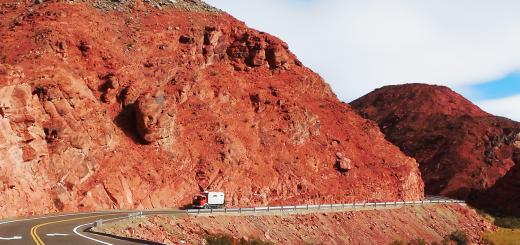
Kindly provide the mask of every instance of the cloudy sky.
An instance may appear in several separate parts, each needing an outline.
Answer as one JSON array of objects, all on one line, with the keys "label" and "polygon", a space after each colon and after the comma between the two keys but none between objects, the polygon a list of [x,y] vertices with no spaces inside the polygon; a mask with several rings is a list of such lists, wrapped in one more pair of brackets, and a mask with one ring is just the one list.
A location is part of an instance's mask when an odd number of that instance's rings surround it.
[{"label": "cloudy sky", "polygon": [[251,27],[274,34],[288,43],[291,49],[305,65],[310,67],[324,77],[341,99],[348,102],[384,85],[417,82],[446,85],[459,92],[487,111],[520,121],[520,45],[520,0],[442,0],[428,1],[406,0],[277,0],[246,1],[242,0],[207,0],[205,1],[228,12],[247,23]]}]

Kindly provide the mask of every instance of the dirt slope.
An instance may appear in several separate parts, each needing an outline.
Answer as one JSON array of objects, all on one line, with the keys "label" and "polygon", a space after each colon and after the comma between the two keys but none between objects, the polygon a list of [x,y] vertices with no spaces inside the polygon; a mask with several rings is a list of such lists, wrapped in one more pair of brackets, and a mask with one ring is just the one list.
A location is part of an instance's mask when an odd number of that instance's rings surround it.
[{"label": "dirt slope", "polygon": [[[420,167],[425,184],[425,191],[429,194],[442,195],[473,200],[491,187],[519,161],[517,155],[520,149],[520,123],[486,113],[458,94],[445,87],[417,84],[404,85],[383,87],[350,103],[363,117],[376,121],[388,140],[399,146],[406,154],[415,158],[420,163]],[[501,195],[513,195],[518,198],[518,192],[508,192],[508,186],[500,189]]]},{"label": "dirt slope", "polygon": [[0,4],[0,138],[0,217],[50,212],[121,208],[125,209],[173,207],[190,203],[193,195],[201,190],[221,190],[227,193],[229,206],[260,204],[341,202],[360,200],[420,199],[423,195],[423,185],[416,161],[385,140],[377,125],[360,117],[346,104],[340,102],[321,78],[301,64],[282,41],[268,34],[247,28],[242,22],[198,1],[63,1],[43,1],[42,5],[30,1],[2,0]]},{"label": "dirt slope", "polygon": [[172,218],[163,216],[155,216],[123,222],[116,224],[108,224],[99,229],[104,232],[120,236],[159,242],[166,244],[204,244],[205,237],[212,234],[224,234],[235,238],[258,239],[276,244],[389,244],[395,240],[407,241],[420,238],[428,242],[440,242],[446,236],[456,230],[461,230],[467,234],[471,244],[481,244],[481,237],[484,232],[495,228],[490,223],[478,215],[474,210],[458,205],[410,207],[386,210],[315,214],[268,216],[229,216]]}]

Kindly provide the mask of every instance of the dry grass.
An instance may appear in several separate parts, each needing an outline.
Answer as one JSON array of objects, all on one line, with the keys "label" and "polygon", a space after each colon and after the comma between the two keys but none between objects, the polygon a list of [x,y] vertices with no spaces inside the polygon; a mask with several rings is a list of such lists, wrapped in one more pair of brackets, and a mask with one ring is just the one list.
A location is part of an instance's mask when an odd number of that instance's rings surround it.
[{"label": "dry grass", "polygon": [[499,230],[495,232],[488,232],[483,235],[483,240],[491,245],[520,245],[520,218],[516,217],[501,217],[493,215],[481,210],[478,210],[479,214],[486,219],[498,226]]},{"label": "dry grass", "polygon": [[484,239],[490,244],[497,245],[520,245],[520,229],[512,229],[502,228],[495,232],[489,232],[484,235]]}]

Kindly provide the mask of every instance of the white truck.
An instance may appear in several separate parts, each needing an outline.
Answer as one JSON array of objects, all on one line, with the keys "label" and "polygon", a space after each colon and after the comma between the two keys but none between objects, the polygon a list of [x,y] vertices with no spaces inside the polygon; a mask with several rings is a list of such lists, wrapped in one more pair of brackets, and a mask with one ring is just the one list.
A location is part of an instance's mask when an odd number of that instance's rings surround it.
[{"label": "white truck", "polygon": [[214,192],[204,191],[204,192],[194,197],[193,206],[194,208],[203,209],[212,209],[223,208],[225,205],[225,194],[222,192]]}]

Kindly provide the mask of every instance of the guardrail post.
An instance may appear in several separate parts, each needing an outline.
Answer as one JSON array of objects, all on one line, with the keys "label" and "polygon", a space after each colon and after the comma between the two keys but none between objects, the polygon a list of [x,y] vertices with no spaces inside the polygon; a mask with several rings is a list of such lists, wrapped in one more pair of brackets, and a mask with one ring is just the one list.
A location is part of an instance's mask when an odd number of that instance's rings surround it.
[{"label": "guardrail post", "polygon": [[306,207],[307,210],[309,210],[309,204],[307,204]]},{"label": "guardrail post", "polygon": [[239,210],[239,213],[242,213],[242,208],[239,208],[238,212]]},{"label": "guardrail post", "polygon": [[268,205],[267,209],[268,213],[270,211],[270,207]]}]

